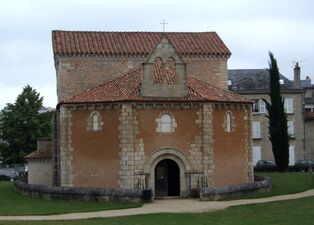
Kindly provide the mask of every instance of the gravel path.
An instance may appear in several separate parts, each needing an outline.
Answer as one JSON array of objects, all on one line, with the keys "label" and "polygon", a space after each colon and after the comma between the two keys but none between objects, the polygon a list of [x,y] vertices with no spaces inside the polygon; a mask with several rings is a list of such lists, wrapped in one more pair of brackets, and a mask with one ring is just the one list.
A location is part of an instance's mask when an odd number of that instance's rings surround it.
[{"label": "gravel path", "polygon": [[183,199],[161,200],[156,200],[152,203],[144,204],[143,207],[118,210],[109,210],[93,212],[73,213],[57,215],[37,216],[0,216],[0,220],[4,221],[5,220],[9,221],[16,220],[73,220],[77,219],[100,218],[111,217],[126,216],[143,214],[160,213],[194,213],[207,212],[227,208],[231,206],[235,206],[253,204],[263,203],[286,200],[296,199],[305,197],[314,196],[314,189],[300,193],[263,198],[253,199],[248,199],[228,201],[200,201],[197,199]]}]

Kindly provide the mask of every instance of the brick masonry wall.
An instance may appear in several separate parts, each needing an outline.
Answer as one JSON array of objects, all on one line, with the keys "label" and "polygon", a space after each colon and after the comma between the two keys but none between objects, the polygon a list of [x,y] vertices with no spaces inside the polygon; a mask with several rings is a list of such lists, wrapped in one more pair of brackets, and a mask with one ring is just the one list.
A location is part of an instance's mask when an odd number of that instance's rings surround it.
[{"label": "brick masonry wall", "polygon": [[[72,145],[74,150],[73,155],[73,185],[77,187],[84,187],[107,188],[118,187],[119,165],[120,158],[119,153],[119,117],[120,109],[113,107],[110,105],[92,105],[80,108],[77,107],[72,110]],[[92,115],[95,113],[99,115],[99,128],[94,131],[91,126]]]},{"label": "brick masonry wall", "polygon": [[[55,62],[57,85],[57,93],[59,102],[67,98],[106,81],[122,75],[129,70],[137,67],[146,61],[146,57],[131,57],[127,58],[119,57],[56,57]],[[216,58],[212,57],[206,57],[202,58],[198,57],[183,57],[183,61],[187,63],[187,74],[194,76],[197,78],[213,84],[222,88],[227,88],[227,58],[219,57]]]},{"label": "brick masonry wall", "polygon": [[[155,165],[162,159],[177,157],[181,172],[180,176],[182,188],[186,194],[187,189],[186,185],[189,180],[192,188],[219,186],[250,181],[252,176],[251,157],[252,145],[250,133],[250,111],[236,104],[227,106],[220,104],[188,104],[184,105],[176,104],[144,104],[140,105],[128,103],[113,105],[94,105],[61,107],[60,113],[61,157],[61,186],[137,189],[142,189],[147,186],[147,176],[153,176]],[[171,133],[162,133],[158,128],[158,119],[164,112],[172,115],[174,128]],[[101,129],[94,131],[90,129],[91,114],[96,111],[101,115]],[[234,132],[229,134],[225,133],[225,118],[226,112],[232,112],[234,120]],[[162,157],[158,159],[151,166],[150,174],[145,174],[145,164],[150,157],[160,151],[164,152]]]},{"label": "brick masonry wall", "polygon": [[[249,116],[241,105],[224,105],[215,105],[213,111],[213,138],[214,160],[214,180],[213,185],[218,187],[221,186],[233,184],[244,183],[252,181],[252,168],[250,164],[251,160],[252,145],[251,145],[249,132],[250,124]],[[235,128],[230,132],[226,132],[224,129],[225,112],[231,111],[234,117],[233,123],[235,124]]]}]

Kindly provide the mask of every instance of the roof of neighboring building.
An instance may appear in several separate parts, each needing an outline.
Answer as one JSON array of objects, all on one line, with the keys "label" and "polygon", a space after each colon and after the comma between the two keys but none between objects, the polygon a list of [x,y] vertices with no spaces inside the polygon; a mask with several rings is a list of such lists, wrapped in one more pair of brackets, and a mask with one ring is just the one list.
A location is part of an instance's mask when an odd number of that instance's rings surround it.
[{"label": "roof of neighboring building", "polygon": [[195,101],[210,102],[227,102],[250,103],[252,102],[236,93],[216,87],[207,83],[191,77],[187,77],[188,96],[182,97],[147,97],[141,96],[140,90],[142,81],[143,72],[142,67],[129,72],[118,78],[104,83],[67,99],[61,102],[60,104],[87,103],[114,102],[134,101],[141,102],[191,102]]},{"label": "roof of neighboring building", "polygon": [[[267,69],[230,69],[232,70],[228,70],[228,79],[231,80],[231,85],[229,86],[229,90],[236,91],[252,91],[252,92],[256,91],[269,90],[270,81],[269,80],[269,73]],[[284,83],[280,86],[284,90],[301,90],[293,83],[295,82],[291,81],[281,74],[280,77],[283,81]]]},{"label": "roof of neighboring building", "polygon": [[313,87],[311,83],[311,79],[307,79],[303,80],[300,80],[300,86],[303,88],[309,88]]},{"label": "roof of neighboring building", "polygon": [[314,112],[309,112],[305,111],[304,114],[306,120],[314,120]]},{"label": "roof of neighboring building", "polygon": [[[151,53],[164,33],[160,32],[104,32],[68,31],[54,30],[52,33],[52,42],[54,55],[89,55],[122,56],[146,56]],[[216,32],[170,32],[166,34],[176,51],[181,55],[209,55],[230,56],[231,53]]]},{"label": "roof of neighboring building", "polygon": [[41,148],[40,147],[35,151],[32,152],[24,157],[26,160],[33,159],[51,159],[52,157],[52,145],[50,144],[51,145],[46,145]]}]

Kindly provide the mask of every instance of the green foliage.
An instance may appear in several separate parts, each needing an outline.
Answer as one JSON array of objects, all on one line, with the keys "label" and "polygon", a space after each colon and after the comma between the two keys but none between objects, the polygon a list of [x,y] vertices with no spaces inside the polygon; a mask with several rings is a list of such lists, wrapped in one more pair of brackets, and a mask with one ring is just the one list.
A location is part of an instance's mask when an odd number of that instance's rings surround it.
[{"label": "green foliage", "polygon": [[1,173],[0,177],[0,181],[10,181],[11,178],[9,176],[5,175],[2,175]]},{"label": "green foliage", "polygon": [[266,102],[266,107],[268,112],[269,124],[269,138],[272,144],[272,149],[276,164],[277,172],[283,172],[287,171],[289,162],[289,138],[287,122],[287,117],[284,106],[284,102],[281,93],[280,80],[279,71],[276,60],[271,52],[269,52],[270,61],[269,64],[270,86],[270,94],[271,103]]},{"label": "green foliage", "polygon": [[23,88],[22,94],[19,94],[14,104],[8,103],[6,107],[1,111],[0,118],[0,139],[1,137],[0,150],[1,154],[5,163],[10,165],[18,163],[23,163],[24,159],[24,156],[32,151],[36,150],[36,143],[38,138],[45,137],[50,137],[52,128],[52,116],[53,112],[38,113],[42,106],[43,97],[40,97],[40,94],[34,89],[28,85]]},{"label": "green foliage", "polygon": [[55,200],[49,200],[19,195],[14,189],[12,182],[6,182],[2,181],[0,184],[0,215],[41,215],[60,214],[76,212],[82,212],[95,211],[117,209],[122,209],[129,208],[138,207],[142,206],[142,203],[122,202],[95,202],[77,201]]}]

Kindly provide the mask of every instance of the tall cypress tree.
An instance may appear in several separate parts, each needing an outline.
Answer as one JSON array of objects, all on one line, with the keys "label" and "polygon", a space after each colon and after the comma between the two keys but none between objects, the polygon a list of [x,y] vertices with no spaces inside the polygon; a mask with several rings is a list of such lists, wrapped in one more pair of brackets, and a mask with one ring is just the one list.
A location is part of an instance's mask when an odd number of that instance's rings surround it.
[{"label": "tall cypress tree", "polygon": [[289,138],[287,122],[287,117],[284,106],[284,101],[281,95],[280,79],[279,70],[277,65],[277,61],[274,56],[270,51],[269,54],[270,59],[269,64],[269,71],[270,87],[269,94],[271,101],[271,103],[266,102],[267,112],[268,110],[269,128],[269,138],[272,144],[272,149],[276,164],[277,172],[283,172],[287,171],[289,162]]}]

